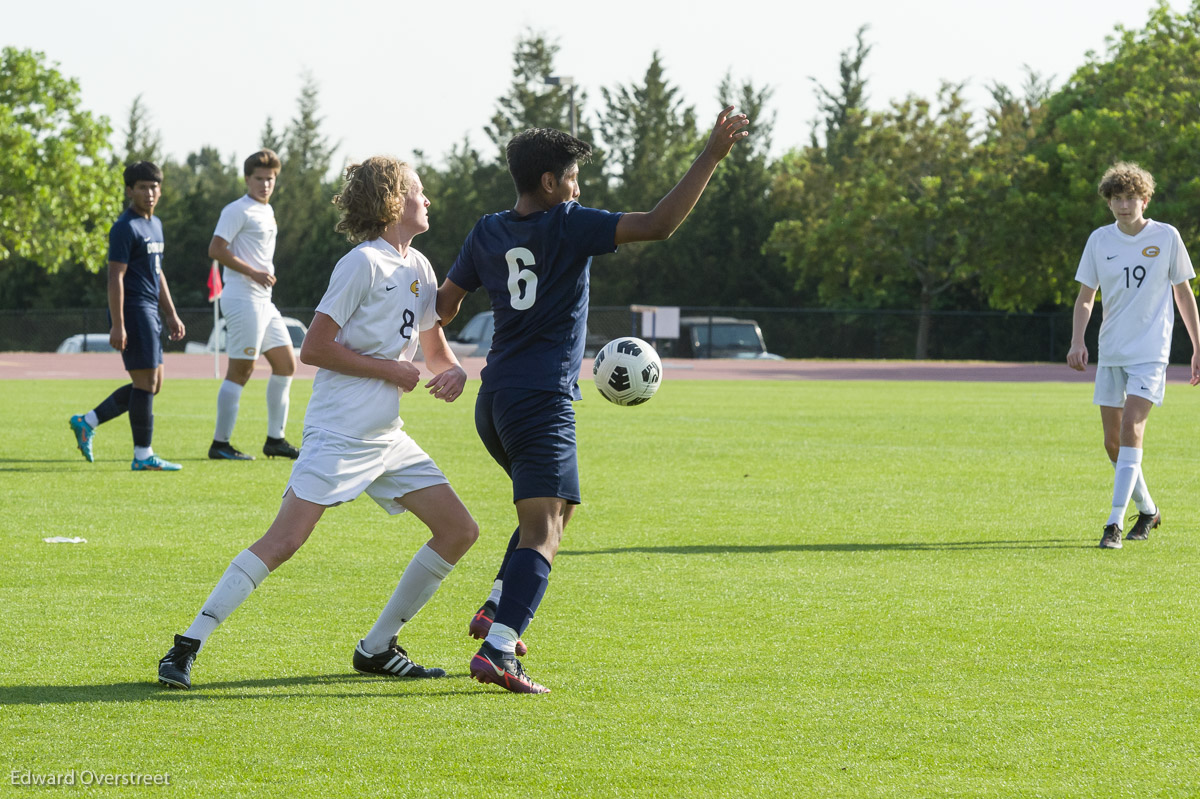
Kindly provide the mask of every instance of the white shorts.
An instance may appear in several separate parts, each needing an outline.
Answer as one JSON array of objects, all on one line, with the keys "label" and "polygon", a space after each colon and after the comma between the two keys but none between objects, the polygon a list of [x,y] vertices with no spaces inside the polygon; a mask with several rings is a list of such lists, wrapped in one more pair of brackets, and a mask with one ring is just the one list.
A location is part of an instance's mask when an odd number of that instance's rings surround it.
[{"label": "white shorts", "polygon": [[1097,367],[1093,404],[1107,407],[1124,408],[1127,395],[1139,396],[1160,407],[1164,398],[1166,378],[1166,363],[1146,363],[1127,366]]},{"label": "white shorts", "polygon": [[292,347],[291,338],[280,313],[273,303],[238,300],[220,300],[220,309],[226,322],[226,351],[229,357],[235,359],[255,359],[263,352],[282,346]]},{"label": "white shorts", "polygon": [[289,489],[301,499],[325,506],[332,506],[351,501],[365,493],[391,515],[403,513],[406,509],[400,501],[405,495],[420,489],[448,483],[447,479],[434,462],[405,432],[397,439],[368,441],[350,438],[317,428],[305,427],[299,457],[295,463],[284,495]]}]

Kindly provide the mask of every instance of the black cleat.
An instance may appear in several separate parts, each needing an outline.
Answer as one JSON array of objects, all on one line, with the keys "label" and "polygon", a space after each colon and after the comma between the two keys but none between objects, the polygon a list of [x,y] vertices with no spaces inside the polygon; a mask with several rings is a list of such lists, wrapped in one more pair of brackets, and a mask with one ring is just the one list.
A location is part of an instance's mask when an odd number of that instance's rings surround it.
[{"label": "black cleat", "polygon": [[214,440],[208,452],[209,459],[218,460],[228,460],[253,461],[255,458],[240,451],[233,447],[230,442],[219,442]]},{"label": "black cleat", "polygon": [[299,450],[288,442],[285,438],[272,438],[268,437],[263,447],[263,454],[268,457],[285,457],[295,460],[299,454]]},{"label": "black cleat", "polygon": [[201,644],[199,640],[182,636],[177,634],[174,638],[174,644],[159,662],[158,682],[167,686],[186,690],[191,688],[190,674],[193,662],[199,650]]},{"label": "black cleat", "polygon": [[[469,625],[469,635],[473,638],[482,640],[486,638],[494,620],[497,607],[489,600],[475,613]],[[515,651],[518,657],[524,656],[529,651],[523,640],[518,639]]]},{"label": "black cleat", "polygon": [[538,694],[550,693],[550,689],[535,682],[525,673],[521,664],[514,655],[503,653],[485,641],[470,662],[471,677],[481,683],[489,683],[497,685],[513,693]]},{"label": "black cleat", "polygon": [[1099,548],[1118,549],[1122,548],[1122,530],[1116,523],[1107,525],[1104,529],[1102,538],[1099,544]]},{"label": "black cleat", "polygon": [[388,649],[381,653],[370,655],[363,650],[361,640],[356,647],[352,661],[353,669],[361,674],[411,678],[445,678],[446,672],[439,668],[426,668],[415,663],[409,659],[405,650],[398,646],[396,635],[389,642]]},{"label": "black cleat", "polygon": [[1151,514],[1138,512],[1136,520],[1126,538],[1126,540],[1148,540],[1150,530],[1157,528],[1161,523],[1161,511],[1157,509]]}]

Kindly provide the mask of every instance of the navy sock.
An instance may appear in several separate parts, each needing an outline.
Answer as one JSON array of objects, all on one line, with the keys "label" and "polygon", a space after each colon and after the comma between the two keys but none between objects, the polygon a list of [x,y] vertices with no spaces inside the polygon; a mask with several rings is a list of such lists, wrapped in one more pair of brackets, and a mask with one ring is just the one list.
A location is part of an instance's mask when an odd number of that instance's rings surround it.
[{"label": "navy sock", "polygon": [[133,388],[132,384],[127,384],[117,389],[99,405],[94,410],[100,425],[126,412],[129,407],[130,395]]},{"label": "navy sock", "polygon": [[520,537],[520,527],[518,526],[514,531],[508,544],[499,569],[495,579],[501,581],[504,579],[504,574],[513,553],[518,545]]},{"label": "navy sock", "polygon": [[151,447],[153,435],[153,394],[137,388],[132,388],[129,399],[128,412],[134,447]]},{"label": "navy sock", "polygon": [[513,551],[503,578],[503,591],[494,622],[507,626],[522,634],[532,619],[546,590],[552,565],[535,549],[521,548]]}]

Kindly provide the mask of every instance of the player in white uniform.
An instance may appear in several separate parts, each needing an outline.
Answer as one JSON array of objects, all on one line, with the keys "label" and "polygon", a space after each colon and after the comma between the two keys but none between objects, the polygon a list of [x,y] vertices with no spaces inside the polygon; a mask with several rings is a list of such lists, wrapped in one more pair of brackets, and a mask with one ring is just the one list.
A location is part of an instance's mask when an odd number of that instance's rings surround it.
[{"label": "player in white uniform", "polygon": [[224,287],[219,305],[226,324],[227,374],[218,392],[216,426],[209,452],[210,459],[247,460],[255,459],[233,447],[230,442],[237,417],[241,394],[261,353],[273,370],[267,386],[268,426],[263,455],[296,458],[299,451],[283,436],[288,414],[290,388],[296,365],[292,341],[280,314],[272,300],[272,288],[276,282],[273,259],[277,232],[274,212],[269,202],[282,162],[270,149],[261,149],[243,163],[247,194],[223,208],[209,247],[209,256],[224,265]]},{"label": "player in white uniform", "polygon": [[279,514],[264,536],[235,557],[191,625],[159,662],[159,681],[170,686],[190,689],[192,661],[210,634],[276,568],[289,559],[309,537],[325,509],[367,494],[392,515],[409,510],[428,526],[432,537],[413,557],[374,626],[355,648],[351,666],[360,673],[413,678],[445,676],[444,670],[414,664],[396,641],[400,628],[416,614],[478,537],[478,526],[431,458],[404,432],[398,412],[400,396],[418,386],[420,371],[412,361],[418,338],[434,377],[425,384],[433,395],[450,403],[460,396],[467,377],[447,344],[435,310],[437,282],[428,260],[409,245],[414,236],[428,229],[427,201],[419,178],[409,166],[392,158],[377,157],[348,167],[342,192],[335,200],[343,214],[337,229],[361,243],[337,263],[302,348],[301,360],[319,367],[305,421],[302,449],[285,491]]},{"label": "player in white uniform", "polygon": [[1099,334],[1094,403],[1100,406],[1106,451],[1115,468],[1113,500],[1099,547],[1122,548],[1122,520],[1131,497],[1139,511],[1127,540],[1144,540],[1161,522],[1161,515],[1148,490],[1141,470],[1143,437],[1150,408],[1163,402],[1174,318],[1172,295],[1192,341],[1191,386],[1200,383],[1200,319],[1190,281],[1195,275],[1187,250],[1176,228],[1142,216],[1155,190],[1151,174],[1135,164],[1120,162],[1108,169],[1098,187],[1117,222],[1096,230],[1090,235],[1075,277],[1081,285],[1075,305],[1072,338],[1067,360],[1069,367],[1083,371],[1089,359],[1084,336],[1098,289],[1103,300],[1103,318]]}]

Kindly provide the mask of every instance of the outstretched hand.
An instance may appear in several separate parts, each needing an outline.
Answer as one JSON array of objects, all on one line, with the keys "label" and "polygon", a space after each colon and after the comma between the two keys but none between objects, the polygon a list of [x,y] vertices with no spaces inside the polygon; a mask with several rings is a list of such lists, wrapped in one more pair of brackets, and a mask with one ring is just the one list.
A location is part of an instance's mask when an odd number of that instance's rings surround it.
[{"label": "outstretched hand", "polygon": [[746,114],[738,114],[730,115],[735,107],[731,105],[724,108],[720,113],[705,148],[705,152],[719,161],[727,156],[736,142],[748,136],[750,132],[742,129],[749,124],[749,119]]},{"label": "outstretched hand", "polygon": [[425,384],[435,398],[441,399],[447,402],[452,402],[462,394],[467,377],[465,372],[461,367],[456,365],[440,373]]}]

